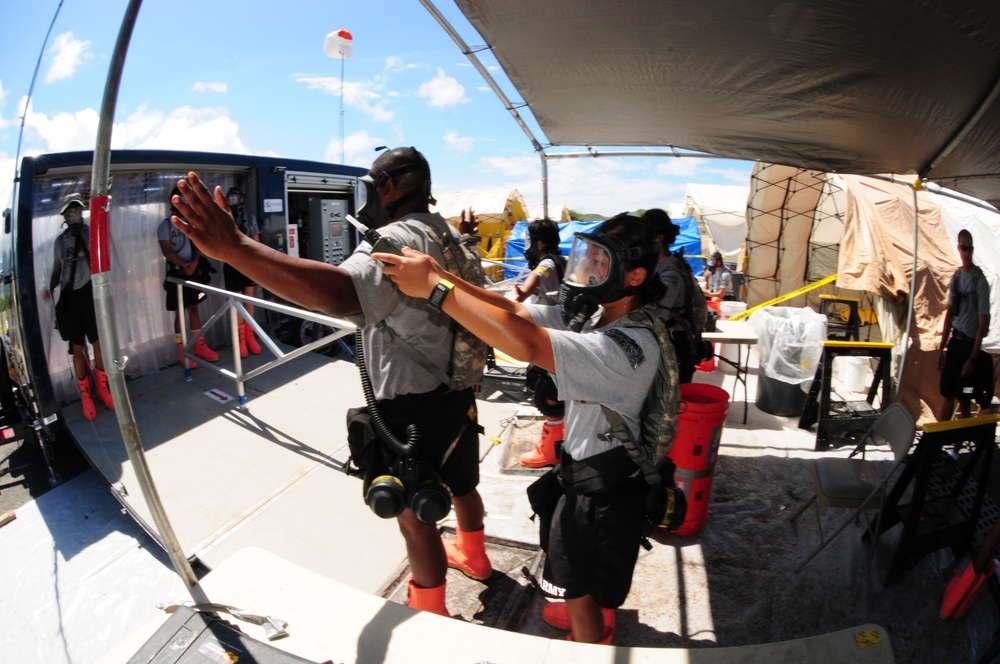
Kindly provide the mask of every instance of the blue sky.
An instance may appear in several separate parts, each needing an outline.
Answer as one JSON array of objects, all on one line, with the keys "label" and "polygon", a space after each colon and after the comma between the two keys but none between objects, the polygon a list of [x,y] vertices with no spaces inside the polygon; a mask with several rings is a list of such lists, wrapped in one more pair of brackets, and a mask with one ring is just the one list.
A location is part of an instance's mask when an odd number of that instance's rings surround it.
[{"label": "blue sky", "polygon": [[[446,33],[417,0],[389,0],[377,4],[338,0],[241,0],[146,0],[141,8],[127,56],[118,100],[112,142],[115,148],[160,148],[276,155],[324,161],[370,166],[376,146],[414,145],[426,154],[432,166],[434,193],[492,187],[519,190],[529,206],[542,205],[540,161],[520,128]],[[94,147],[104,83],[126,0],[64,0],[42,59],[22,138],[21,156]],[[587,213],[606,214],[683,202],[686,183],[749,185],[750,161],[652,158],[603,158],[550,161],[550,201]],[[45,35],[60,3],[56,0],[0,0],[0,13],[4,26],[4,56],[0,61],[0,206],[9,200],[24,105]],[[344,141],[340,140],[341,61],[327,57],[322,49],[327,33],[343,28],[353,35],[353,55],[343,63]],[[437,0],[436,5],[471,47],[483,42],[450,0]],[[480,54],[512,102],[521,100],[494,61]]]}]

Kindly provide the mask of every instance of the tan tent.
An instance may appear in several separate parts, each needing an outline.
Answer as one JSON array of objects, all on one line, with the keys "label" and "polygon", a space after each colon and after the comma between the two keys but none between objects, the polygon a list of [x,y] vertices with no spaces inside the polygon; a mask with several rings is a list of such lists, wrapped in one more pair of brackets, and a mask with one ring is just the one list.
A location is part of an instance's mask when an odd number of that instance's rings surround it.
[{"label": "tan tent", "polygon": [[[881,338],[896,344],[894,363],[903,356],[914,249],[914,192],[910,186],[865,176],[841,176],[758,163],[753,173],[748,218],[748,303],[752,306],[837,273],[836,283],[782,304],[817,307],[819,292],[860,297],[876,310]],[[978,260],[991,284],[993,320],[1000,314],[1000,282],[988,257],[1000,254],[997,212],[951,197],[925,191],[917,192],[917,252],[918,262],[911,345],[907,352],[901,398],[915,412],[930,420],[939,400],[937,357],[949,279],[959,264],[955,247],[958,230],[969,228],[976,241]],[[1000,326],[994,324],[982,347],[993,352],[1000,351]]]}]

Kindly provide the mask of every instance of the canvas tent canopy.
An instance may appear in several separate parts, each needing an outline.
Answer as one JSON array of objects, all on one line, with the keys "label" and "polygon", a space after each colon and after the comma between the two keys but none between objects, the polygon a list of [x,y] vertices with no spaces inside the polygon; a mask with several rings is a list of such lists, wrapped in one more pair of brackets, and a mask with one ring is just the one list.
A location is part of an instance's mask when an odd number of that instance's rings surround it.
[{"label": "canvas tent canopy", "polygon": [[996,204],[1000,195],[1000,3],[977,0],[901,3],[897,0],[839,0],[767,3],[634,0],[624,6],[599,0],[455,0],[458,7],[496,58],[523,104],[508,103],[509,112],[527,106],[544,137],[532,140],[537,149],[559,146],[617,146],[670,146],[734,158],[783,164],[825,172],[854,173],[910,173]]}]

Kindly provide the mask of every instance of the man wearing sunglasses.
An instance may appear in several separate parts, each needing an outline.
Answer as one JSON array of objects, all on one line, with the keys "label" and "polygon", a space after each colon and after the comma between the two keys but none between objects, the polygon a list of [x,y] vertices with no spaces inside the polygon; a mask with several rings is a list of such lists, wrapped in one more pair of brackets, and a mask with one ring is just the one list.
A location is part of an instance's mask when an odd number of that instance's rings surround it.
[{"label": "man wearing sunglasses", "polygon": [[961,418],[970,417],[971,402],[975,400],[982,410],[990,409],[993,396],[993,359],[980,347],[990,325],[990,286],[981,269],[973,263],[974,244],[971,233],[963,228],[958,235],[958,247],[962,264],[952,277],[949,286],[948,305],[944,321],[939,366],[941,373],[940,391],[945,398],[938,416],[939,421],[952,420],[957,399]]}]

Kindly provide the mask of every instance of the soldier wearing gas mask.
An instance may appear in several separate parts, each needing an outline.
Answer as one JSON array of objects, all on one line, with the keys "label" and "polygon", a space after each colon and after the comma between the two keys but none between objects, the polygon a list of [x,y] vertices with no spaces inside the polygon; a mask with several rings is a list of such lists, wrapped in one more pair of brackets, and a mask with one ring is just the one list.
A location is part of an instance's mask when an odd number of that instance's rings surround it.
[{"label": "soldier wearing gas mask", "polygon": [[[93,393],[111,411],[114,407],[104,366],[94,306],[90,266],[90,239],[89,226],[83,221],[84,203],[81,194],[71,194],[65,199],[60,211],[67,227],[56,239],[53,268],[48,290],[43,295],[43,300],[50,301],[56,286],[61,290],[55,307],[56,325],[63,340],[70,343],[75,373],[81,393],[81,408],[86,420],[95,420],[97,413]],[[92,344],[96,369],[92,373],[86,344],[88,340]]]},{"label": "soldier wearing gas mask", "polygon": [[[445,585],[448,566],[456,567],[472,578],[487,579],[493,571],[485,550],[483,525],[484,509],[479,492],[478,427],[473,389],[452,391],[411,356],[408,346],[437,366],[448,367],[453,331],[449,316],[402,292],[382,274],[382,265],[371,258],[372,245],[365,242],[340,266],[289,256],[253,240],[237,230],[221,187],[210,192],[195,172],[179,182],[182,197],[173,197],[182,217],[175,216],[172,222],[210,256],[227,263],[266,289],[307,309],[350,319],[361,328],[363,350],[380,416],[400,438],[411,424],[420,431],[422,464],[450,489],[457,522],[456,541],[444,546],[436,524],[419,519],[415,503],[410,499],[396,518],[406,543],[411,572],[408,605],[447,616]],[[422,224],[433,227],[437,233],[458,235],[440,215],[428,212],[432,201],[430,167],[419,150],[403,147],[381,153],[363,180],[367,190],[367,201],[357,215],[363,223],[399,244],[416,248],[441,261],[443,254]],[[382,516],[384,504],[369,500],[370,507]]]},{"label": "soldier wearing gas mask", "polygon": [[[658,249],[650,227],[634,216],[620,215],[603,223],[594,233],[576,234],[568,260],[559,306],[521,304],[458,279],[429,257],[407,248],[401,256],[374,253],[374,257],[388,263],[383,270],[408,296],[429,298],[443,280],[455,285],[441,305],[444,311],[490,345],[515,358],[554,373],[561,399],[565,401],[565,440],[557,480],[528,497],[540,519],[540,536],[547,555],[540,586],[547,595],[565,601],[548,603],[541,614],[545,622],[570,632],[567,639],[584,642],[611,643],[614,631],[614,610],[626,599],[644,530],[650,472],[660,472],[669,444],[634,456],[623,439],[637,439],[647,397],[656,386],[662,387],[663,411],[674,424],[657,429],[672,443],[678,402],[677,367],[669,341],[661,351],[660,339],[667,335],[654,310],[665,289],[656,273]],[[612,422],[612,410],[630,433],[623,436]],[[651,327],[635,326],[641,319]]]}]

